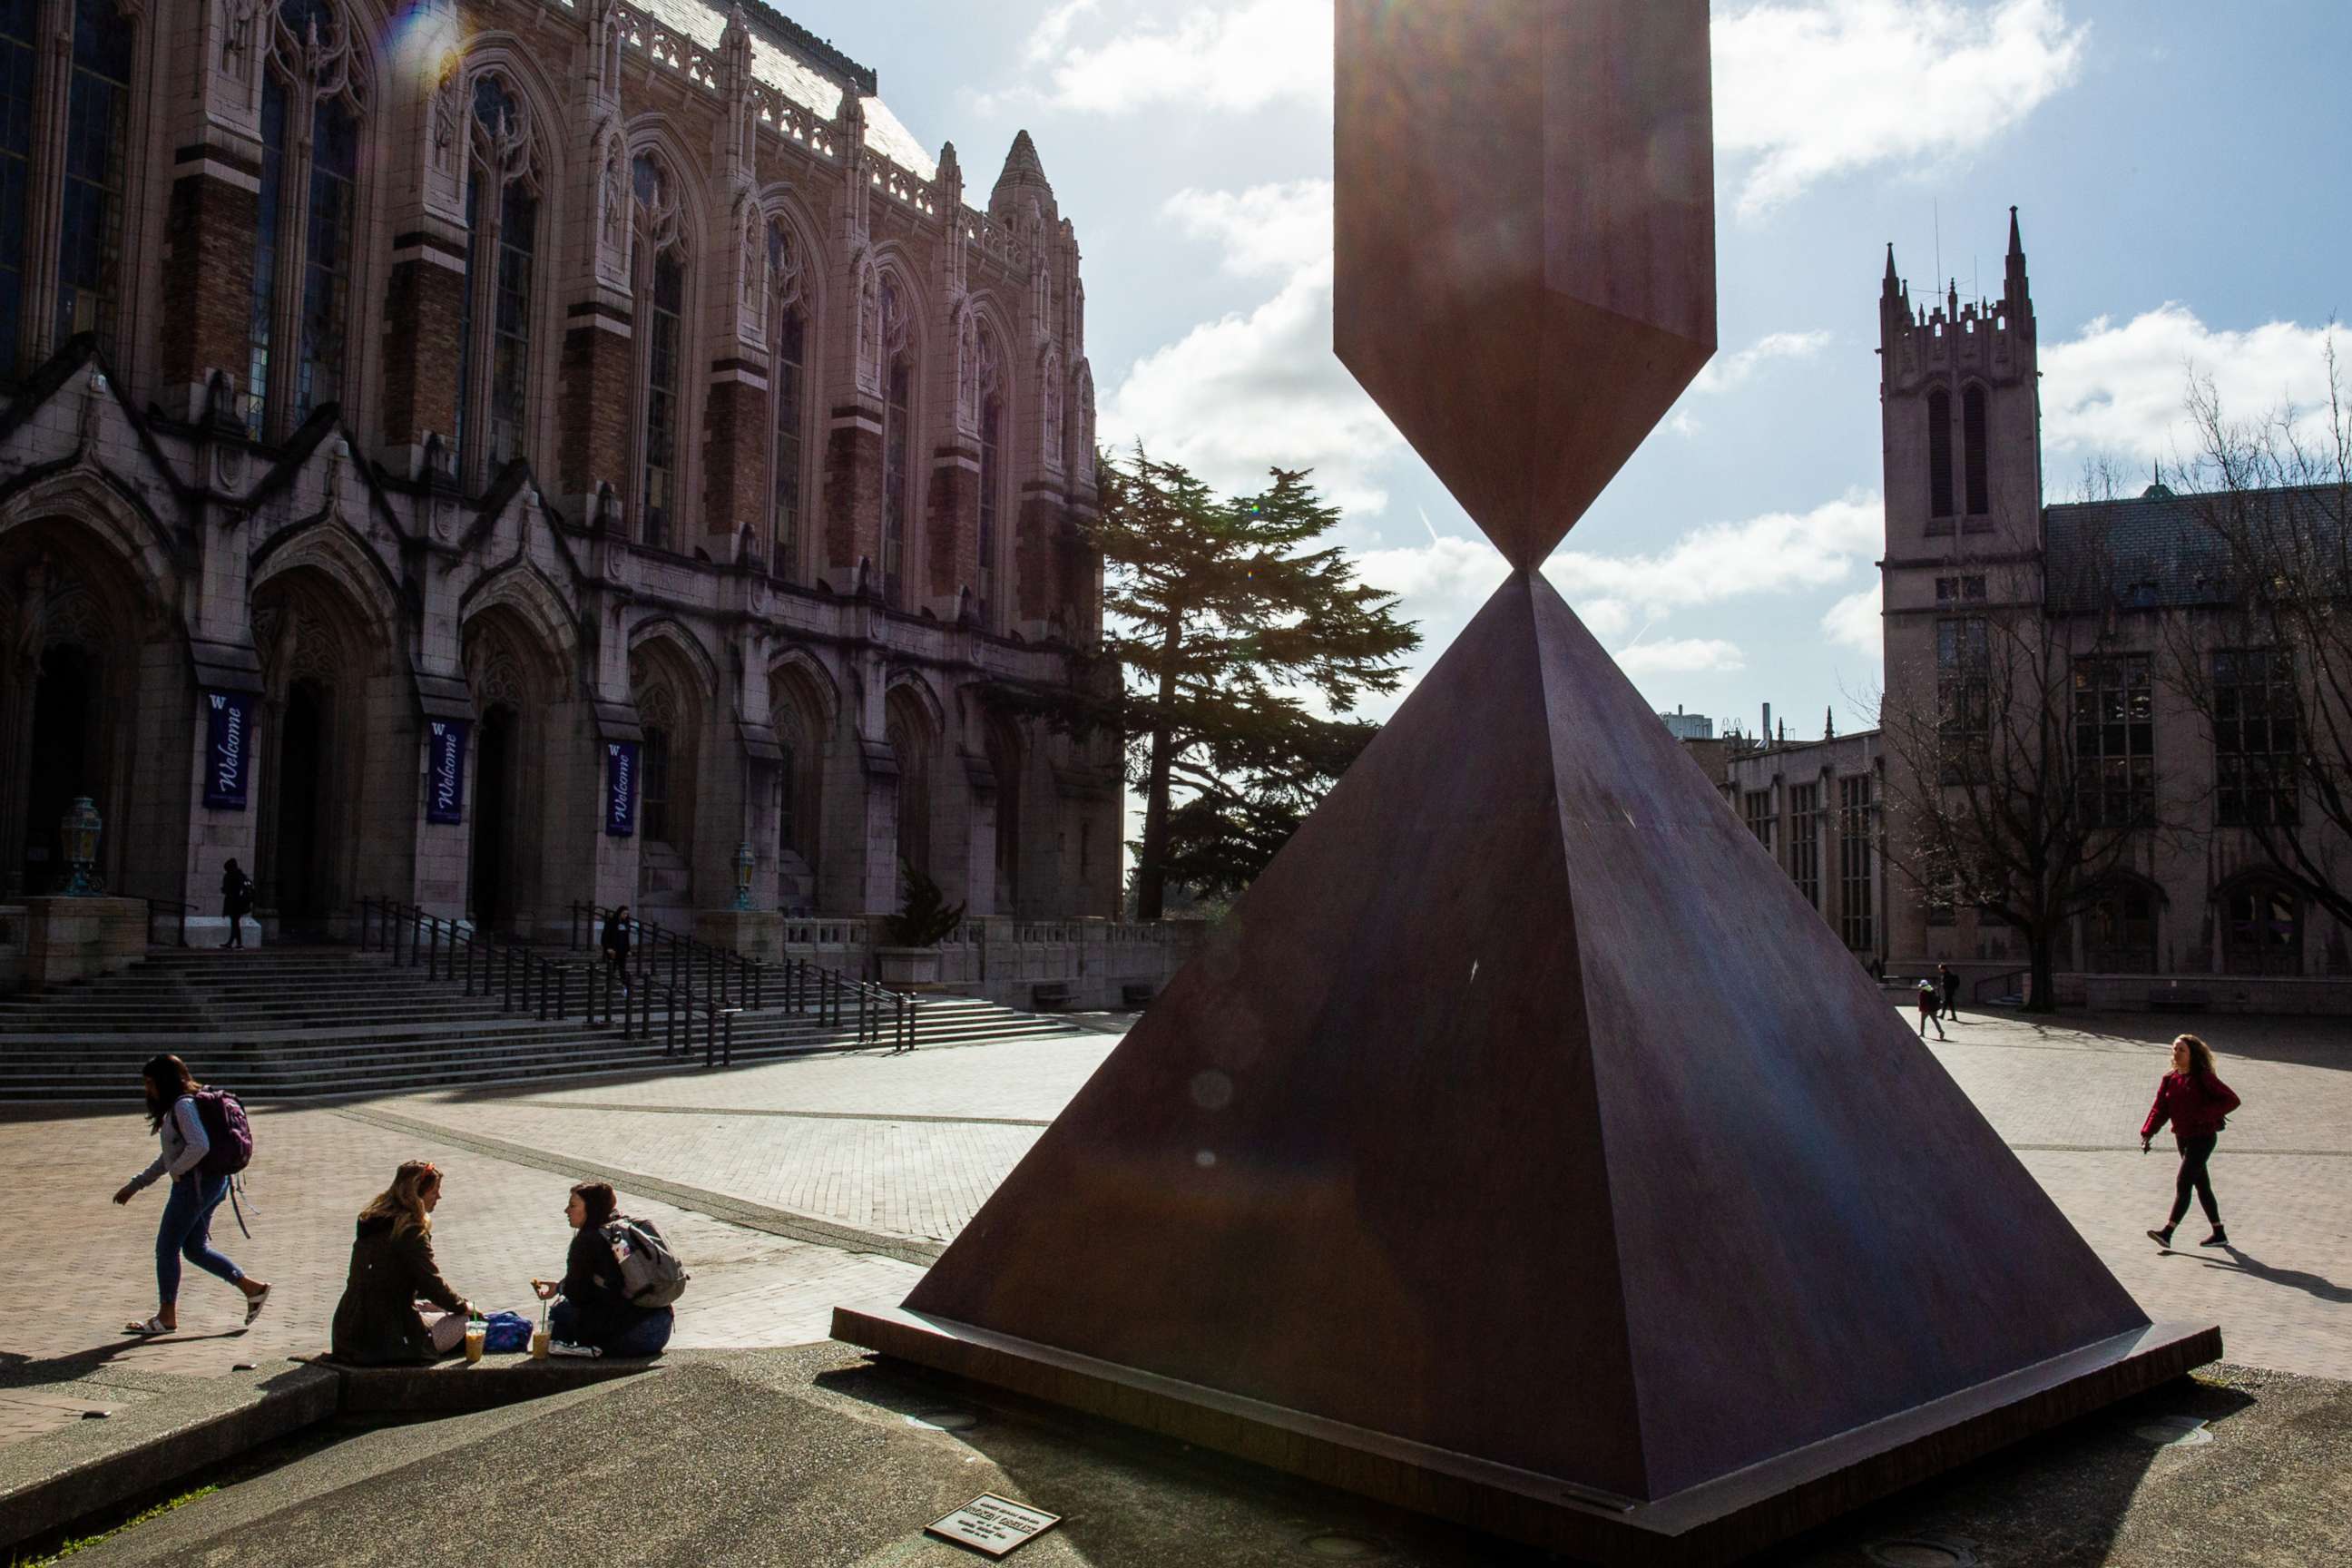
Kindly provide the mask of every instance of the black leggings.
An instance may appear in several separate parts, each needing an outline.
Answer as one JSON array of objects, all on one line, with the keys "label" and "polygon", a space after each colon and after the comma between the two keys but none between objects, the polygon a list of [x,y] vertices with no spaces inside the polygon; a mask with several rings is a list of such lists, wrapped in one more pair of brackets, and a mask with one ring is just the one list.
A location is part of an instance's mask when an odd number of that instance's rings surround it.
[{"label": "black leggings", "polygon": [[2221,1223],[2207,1168],[2208,1162],[2216,1148],[2217,1136],[2211,1133],[2191,1137],[2176,1135],[2180,1160],[2176,1184],[2176,1197],[2167,1228],[2178,1225],[2189,1209],[2192,1189],[2209,1222],[2218,1229]]}]

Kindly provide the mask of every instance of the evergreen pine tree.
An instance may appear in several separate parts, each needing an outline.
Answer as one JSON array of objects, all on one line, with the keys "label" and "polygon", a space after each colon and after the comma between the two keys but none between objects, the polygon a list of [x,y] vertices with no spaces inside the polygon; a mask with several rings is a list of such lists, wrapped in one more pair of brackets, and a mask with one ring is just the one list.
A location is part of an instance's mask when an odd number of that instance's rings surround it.
[{"label": "evergreen pine tree", "polygon": [[1231,893],[1247,885],[1370,738],[1377,726],[1349,717],[1363,695],[1395,691],[1420,635],[1394,616],[1395,595],[1361,584],[1340,549],[1317,545],[1341,516],[1309,485],[1307,472],[1272,469],[1269,487],[1251,495],[1223,499],[1180,465],[1152,461],[1139,447],[1128,463],[1102,463],[1102,513],[1091,537],[1106,561],[1106,649],[1127,671],[1120,721],[1129,739],[1131,782],[1144,793],[1145,822],[1135,870],[1139,918],[1159,919],[1171,879],[1205,892]]}]

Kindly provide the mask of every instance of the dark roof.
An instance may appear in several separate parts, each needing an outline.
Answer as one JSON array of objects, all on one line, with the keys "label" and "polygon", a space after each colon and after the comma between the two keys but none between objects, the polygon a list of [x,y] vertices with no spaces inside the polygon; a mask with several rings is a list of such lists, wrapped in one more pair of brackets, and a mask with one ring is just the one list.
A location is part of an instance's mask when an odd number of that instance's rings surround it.
[{"label": "dark roof", "polygon": [[2139,497],[2049,506],[2044,510],[2047,607],[2056,613],[2097,613],[2112,606],[2127,609],[2177,608],[2225,603],[2231,596],[2229,550],[2221,527],[2234,514],[2252,526],[2343,526],[2341,493],[2332,487],[2182,495],[2157,484]]}]

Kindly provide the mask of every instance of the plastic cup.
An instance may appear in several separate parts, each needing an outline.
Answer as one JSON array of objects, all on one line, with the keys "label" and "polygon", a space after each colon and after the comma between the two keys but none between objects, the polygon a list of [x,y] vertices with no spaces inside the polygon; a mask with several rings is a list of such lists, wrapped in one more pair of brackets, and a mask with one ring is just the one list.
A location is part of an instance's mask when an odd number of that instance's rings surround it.
[{"label": "plastic cup", "polygon": [[548,1359],[551,1341],[550,1330],[542,1326],[534,1330],[530,1342],[530,1354],[532,1359]]},{"label": "plastic cup", "polygon": [[486,1336],[486,1325],[477,1322],[468,1325],[464,1337],[464,1352],[466,1361],[470,1364],[480,1363],[484,1353]]}]

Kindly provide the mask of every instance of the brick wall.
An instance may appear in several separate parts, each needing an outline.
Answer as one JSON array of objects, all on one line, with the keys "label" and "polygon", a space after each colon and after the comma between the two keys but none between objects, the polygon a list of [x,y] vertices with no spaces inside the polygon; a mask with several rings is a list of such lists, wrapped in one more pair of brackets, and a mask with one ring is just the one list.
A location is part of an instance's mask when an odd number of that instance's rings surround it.
[{"label": "brick wall", "polygon": [[709,390],[704,424],[704,516],[712,558],[722,561],[733,560],[733,540],[749,529],[753,549],[764,558],[768,549],[769,394],[761,388],[732,377],[714,382]]},{"label": "brick wall", "polygon": [[822,521],[824,547],[823,564],[838,588],[846,589],[857,560],[871,559],[878,574],[882,501],[881,440],[878,418],[860,411],[856,423],[842,422],[839,413],[827,438],[824,458]]},{"label": "brick wall", "polygon": [[190,174],[174,181],[171,188],[166,224],[163,294],[172,306],[162,313],[161,366],[164,384],[171,386],[193,386],[216,367],[226,372],[235,389],[242,393],[247,371],[250,295],[257,209],[257,195],[205,174]]},{"label": "brick wall", "polygon": [[631,405],[632,342],[628,335],[592,323],[580,311],[602,312],[625,324],[626,315],[603,304],[577,307],[563,342],[559,394],[559,469],[562,492],[577,498],[591,495],[599,480],[611,482],[634,519],[634,497],[629,493],[630,473],[626,459]]},{"label": "brick wall", "polygon": [[928,564],[926,593],[934,597],[950,597],[969,584],[977,592],[979,510],[977,459],[949,448],[931,470],[924,514],[925,539]]},{"label": "brick wall", "polygon": [[448,439],[456,434],[465,284],[462,274],[434,254],[403,260],[392,268],[386,293],[383,331],[384,440],[394,446],[421,443],[429,432]]}]

